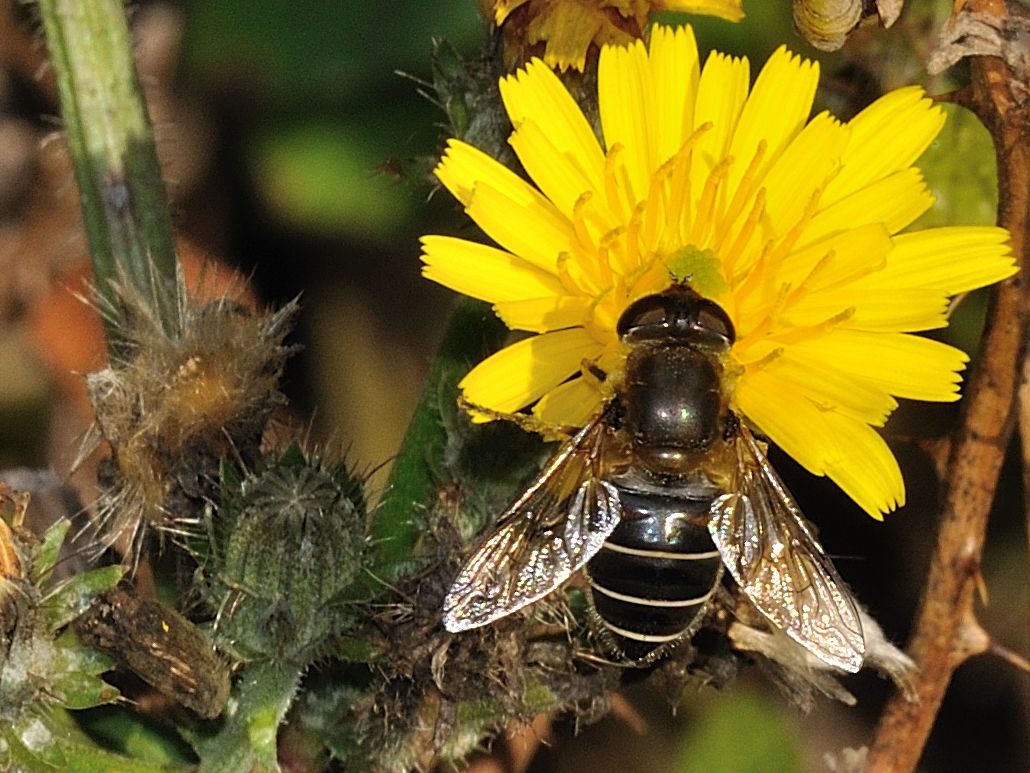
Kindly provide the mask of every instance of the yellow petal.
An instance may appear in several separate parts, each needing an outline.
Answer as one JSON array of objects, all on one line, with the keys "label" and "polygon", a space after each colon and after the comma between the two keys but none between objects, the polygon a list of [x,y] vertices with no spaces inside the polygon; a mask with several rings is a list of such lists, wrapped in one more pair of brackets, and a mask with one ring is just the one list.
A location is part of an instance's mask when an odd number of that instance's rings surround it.
[{"label": "yellow petal", "polygon": [[479,149],[460,140],[450,139],[447,144],[445,151],[435,171],[435,175],[457,200],[467,207],[476,185],[486,185],[500,192],[517,206],[534,206],[553,209],[552,205],[530,184],[503,165]]},{"label": "yellow petal", "polygon": [[579,371],[583,360],[596,356],[602,349],[601,345],[583,329],[578,328],[532,336],[509,346],[496,353],[476,366],[458,385],[469,403],[500,412],[511,413],[529,405]]},{"label": "yellow petal", "polygon": [[940,328],[946,325],[947,299],[945,295],[933,289],[907,288],[886,292],[879,286],[866,286],[869,276],[838,289],[810,293],[802,297],[783,312],[783,318],[792,325],[800,327],[816,326],[846,313],[850,314],[841,324],[851,328],[895,332],[907,332]]},{"label": "yellow petal", "polygon": [[495,19],[495,25],[500,26],[511,12],[529,0],[494,0],[495,10],[494,9]]},{"label": "yellow petal", "polygon": [[[459,200],[484,231],[505,248],[539,266],[553,271],[557,255],[569,249],[573,236],[571,226],[552,203],[530,184],[478,149],[457,140],[451,140],[435,173],[448,190]],[[511,214],[518,211],[522,224],[523,238],[509,239]],[[524,238],[527,230],[537,235],[533,240]]]},{"label": "yellow petal", "polygon": [[592,305],[590,299],[584,296],[537,297],[496,303],[494,307],[496,312],[509,328],[540,333],[582,325],[588,317]]},{"label": "yellow petal", "polygon": [[422,275],[460,293],[493,303],[551,296],[559,296],[565,294],[560,281],[553,275],[510,253],[485,245],[453,237],[429,235],[422,237],[424,267]]},{"label": "yellow petal", "polygon": [[969,357],[961,350],[933,340],[907,334],[874,332],[844,329],[836,329],[821,337],[802,342],[792,347],[796,357],[829,363],[851,378],[880,388],[898,397],[930,401],[950,402],[959,399],[960,373]]},{"label": "yellow petal", "polygon": [[577,104],[558,78],[544,63],[534,60],[523,70],[500,81],[499,87],[506,110],[516,129],[526,120],[545,127],[553,145],[574,161],[591,180],[592,187],[600,189],[604,163],[604,156],[596,135]]},{"label": "yellow petal", "polygon": [[527,120],[513,133],[509,141],[525,170],[545,195],[569,219],[573,218],[575,206],[585,192],[594,193],[598,190],[590,173],[584,166],[582,159],[569,153],[565,153],[555,144],[553,134],[544,131],[536,122]]},{"label": "yellow petal", "polygon": [[[805,397],[797,396],[794,382],[776,377],[764,369],[740,377],[735,394],[736,403],[745,416],[785,452],[814,474],[829,476],[870,515],[878,519],[904,502],[904,486],[897,463],[888,447],[874,430],[853,418],[821,409]],[[768,399],[771,394],[779,396],[774,400]]]},{"label": "yellow petal", "polygon": [[694,106],[700,74],[699,58],[696,41],[691,27],[672,28],[663,26],[654,26],[650,48],[650,61],[654,79],[656,123],[661,129],[658,133],[657,161],[662,164],[679,151],[693,129],[694,123]]},{"label": "yellow petal", "polygon": [[885,266],[894,246],[889,234],[881,222],[857,227],[845,232],[839,232],[829,237],[795,250],[783,261],[777,273],[780,282],[796,287],[803,282],[810,291],[832,288],[836,285],[857,279]]},{"label": "yellow petal", "polygon": [[831,412],[824,415],[828,433],[833,435],[840,450],[839,455],[831,462],[827,462],[827,476],[835,483],[872,517],[882,520],[882,514],[892,511],[905,504],[905,486],[896,458],[882,437],[870,427],[843,415]]},{"label": "yellow petal", "polygon": [[705,182],[710,172],[726,155],[748,93],[749,83],[749,64],[747,59],[734,58],[714,51],[707,59],[700,77],[694,117],[694,130],[708,123],[712,127],[700,137],[693,155],[691,174],[691,194],[695,202],[699,199]]},{"label": "yellow petal", "polygon": [[591,419],[601,408],[602,396],[593,379],[578,377],[560,385],[543,396],[533,408],[533,413],[541,422],[551,425],[581,426]]},{"label": "yellow petal", "polygon": [[544,61],[549,68],[554,68],[564,72],[569,69],[583,71],[587,51],[592,44],[600,45],[606,42],[617,42],[619,35],[611,35],[619,32],[604,15],[602,9],[595,6],[566,2],[558,2],[549,10],[540,12],[536,17],[530,20],[527,30],[527,39],[532,43],[545,42]]},{"label": "yellow petal", "polygon": [[892,234],[909,225],[933,204],[934,199],[927,188],[920,172],[913,167],[895,173],[855,192],[821,210],[813,218],[805,229],[801,244],[835,232],[844,231],[859,225],[871,223],[883,223]]},{"label": "yellow petal", "polygon": [[[801,220],[814,194],[824,183],[839,164],[841,154],[848,141],[848,130],[828,114],[822,113],[810,122],[779,156],[769,170],[766,182],[768,220],[775,225],[777,235],[781,235]],[[811,238],[812,227],[805,232]],[[852,221],[848,227],[858,225]]]},{"label": "yellow petal", "polygon": [[[743,109],[731,142],[729,153],[735,161],[729,177],[729,189],[734,190],[761,142],[765,141],[764,169],[768,169],[787,145],[804,125],[809,116],[819,75],[817,62],[802,59],[781,46],[771,56],[759,74]],[[764,171],[760,171],[757,178],[764,178]]]},{"label": "yellow petal", "polygon": [[990,227],[960,227],[928,229],[896,236],[887,268],[877,279],[884,287],[917,287],[936,288],[950,295],[979,288],[1014,275],[1017,268],[1008,243],[1009,235],[1005,229]]},{"label": "yellow petal", "polygon": [[665,2],[653,3],[658,9],[700,14],[716,16],[731,21],[739,21],[745,16],[741,0],[665,0]]},{"label": "yellow petal", "polygon": [[792,384],[792,398],[804,397],[823,410],[838,410],[864,422],[881,427],[898,403],[886,391],[866,383],[857,382],[838,368],[831,358],[805,358],[806,352],[797,346],[787,346],[783,351],[782,355],[765,366],[771,374]]},{"label": "yellow petal", "polygon": [[940,131],[945,121],[945,113],[929,99],[920,87],[908,87],[893,91],[877,100],[848,123],[853,133],[844,159],[845,165],[841,173],[828,187],[824,201],[829,204],[913,164]]},{"label": "yellow petal", "polygon": [[[552,204],[545,208],[525,205],[521,207],[504,194],[489,186],[477,185],[466,211],[485,233],[502,247],[548,272],[555,272],[559,255],[571,250],[575,236],[570,222],[554,212]],[[517,218],[511,216],[513,211],[520,213]]]},{"label": "yellow petal", "polygon": [[657,123],[650,118],[656,114],[654,87],[646,49],[642,42],[638,41],[629,47],[606,47],[602,50],[598,72],[598,105],[606,148],[621,146],[620,160],[624,163],[630,189],[630,201],[634,203],[641,200],[648,193],[651,174],[657,167]]}]

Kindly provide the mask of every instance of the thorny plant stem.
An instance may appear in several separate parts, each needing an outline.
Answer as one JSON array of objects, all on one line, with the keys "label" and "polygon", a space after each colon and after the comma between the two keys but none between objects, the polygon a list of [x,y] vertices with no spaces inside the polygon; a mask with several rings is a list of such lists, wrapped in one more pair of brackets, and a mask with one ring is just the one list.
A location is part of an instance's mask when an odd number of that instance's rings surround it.
[{"label": "thorny plant stem", "polygon": [[149,306],[148,310],[169,334],[178,330],[177,260],[172,229],[151,126],[141,92],[122,0],[39,0],[39,9],[57,83],[67,139],[72,158],[94,270],[94,277],[106,319],[112,355],[118,357],[121,342],[116,337],[119,324],[125,321],[116,288],[119,284]]},{"label": "thorny plant stem", "polygon": [[[969,378],[962,418],[953,441],[947,468],[939,534],[909,651],[920,669],[915,686],[919,701],[909,702],[896,693],[887,704],[870,747],[866,770],[872,773],[903,773],[916,767],[955,669],[971,656],[985,650],[991,643],[976,621],[974,605],[987,520],[1002,463],[1015,423],[1015,402],[1026,344],[1027,314],[1030,307],[1025,261],[1030,211],[1030,146],[1026,141],[1030,124],[1030,109],[1025,99],[1026,73],[1014,73],[1000,57],[975,57],[972,61],[972,81],[967,102],[993,134],[998,160],[999,178],[999,222],[1010,231],[1013,251],[1022,268],[1021,273],[1000,286],[991,306],[979,362]],[[1001,27],[1008,15],[1000,0],[968,0],[968,10],[990,17]]]}]

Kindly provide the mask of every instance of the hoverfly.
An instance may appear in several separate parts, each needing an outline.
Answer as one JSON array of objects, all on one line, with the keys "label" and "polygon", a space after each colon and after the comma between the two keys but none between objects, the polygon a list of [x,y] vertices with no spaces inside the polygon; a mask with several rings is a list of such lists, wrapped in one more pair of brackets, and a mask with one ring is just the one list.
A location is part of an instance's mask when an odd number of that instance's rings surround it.
[{"label": "hoverfly", "polygon": [[866,649],[858,608],[755,437],[730,409],[723,368],[736,334],[728,315],[717,305],[681,283],[635,301],[621,315],[616,331],[628,349],[624,373],[601,410],[563,446],[530,485],[510,506],[463,566],[444,601],[445,628],[454,633],[488,624],[545,597],[583,567],[589,581],[591,607],[607,646],[626,664],[647,665],[698,629],[726,570],[749,601],[772,624],[826,664],[854,673],[861,669]]}]

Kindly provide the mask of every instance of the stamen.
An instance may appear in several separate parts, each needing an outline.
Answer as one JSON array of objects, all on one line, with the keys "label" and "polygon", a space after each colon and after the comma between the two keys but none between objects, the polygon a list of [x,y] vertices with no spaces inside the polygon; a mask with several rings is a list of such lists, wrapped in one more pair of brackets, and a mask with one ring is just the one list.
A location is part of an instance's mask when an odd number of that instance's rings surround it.
[{"label": "stamen", "polygon": [[588,292],[587,288],[580,282],[574,278],[569,270],[570,263],[572,263],[570,254],[564,251],[558,254],[556,262],[556,269],[558,277],[561,282],[564,289],[571,295],[576,295]]},{"label": "stamen", "polygon": [[784,351],[784,347],[777,347],[755,362],[746,364],[744,369],[761,369],[767,366],[783,355]]},{"label": "stamen", "polygon": [[767,141],[763,138],[759,143],[746,170],[739,183],[729,206],[723,211],[718,219],[716,233],[714,241],[718,244],[726,241],[730,227],[737,221],[733,214],[742,210],[745,202],[753,193],[753,188],[757,183],[758,171],[767,149]]},{"label": "stamen", "polygon": [[[625,259],[623,263],[624,273],[637,267],[641,264],[641,248],[640,239],[645,213],[649,209],[647,201],[642,201],[634,208],[628,224],[625,242]],[[636,260],[631,259],[636,256]]]},{"label": "stamen", "polygon": [[836,256],[836,251],[832,249],[822,256],[802,279],[786,301],[787,304],[791,305],[799,301],[812,289],[812,285],[814,278],[824,271],[832,263]]},{"label": "stamen", "polygon": [[624,271],[616,271],[613,265],[613,258],[617,261],[617,256],[612,254],[618,251],[622,237],[626,235],[626,228],[618,227],[605,234],[601,239],[598,250],[598,264],[601,269],[599,285],[603,287],[611,286],[615,281],[615,276],[624,274]]},{"label": "stamen", "polygon": [[724,253],[723,258],[724,273],[731,286],[739,282],[745,273],[753,268],[753,264],[737,267],[759,223],[765,212],[767,191],[764,187],[757,191],[751,210],[740,231],[729,250]]},{"label": "stamen", "polygon": [[573,206],[573,222],[574,232],[579,243],[585,247],[588,247],[594,243],[586,224],[586,216],[589,214],[587,210],[587,205],[593,197],[592,191],[586,191],[579,196]]},{"label": "stamen", "polygon": [[616,221],[623,219],[622,215],[628,208],[623,197],[623,192],[620,188],[619,173],[623,166],[619,159],[624,147],[618,142],[609,148],[605,156],[604,183],[605,194],[608,207],[615,217]]},{"label": "stamen", "polygon": [[712,229],[713,212],[715,205],[716,194],[719,190],[727,175],[733,158],[727,157],[721,160],[711,171],[706,179],[698,205],[692,234],[685,242],[701,248],[707,244],[705,238]]},{"label": "stamen", "polygon": [[767,298],[780,291],[774,289],[773,283],[785,258],[789,255],[804,230],[818,209],[818,203],[823,189],[818,188],[811,195],[802,214],[782,238],[777,242],[770,242],[769,248],[762,256],[762,273],[764,280],[760,286]]},{"label": "stamen", "polygon": [[670,162],[666,162],[652,175],[649,193],[643,215],[642,227],[640,237],[640,249],[643,250],[645,245],[650,248],[657,244],[660,237],[660,223],[664,223],[668,209],[666,200],[667,196],[667,182],[672,173]]}]

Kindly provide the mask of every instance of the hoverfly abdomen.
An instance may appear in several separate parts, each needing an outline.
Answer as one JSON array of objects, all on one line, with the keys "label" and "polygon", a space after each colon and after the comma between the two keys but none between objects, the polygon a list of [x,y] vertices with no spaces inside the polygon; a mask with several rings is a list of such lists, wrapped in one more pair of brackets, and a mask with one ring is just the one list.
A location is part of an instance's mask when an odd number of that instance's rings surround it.
[{"label": "hoverfly abdomen", "polygon": [[708,515],[713,496],[707,491],[679,490],[673,495],[641,484],[638,476],[635,486],[623,486],[616,480],[623,509],[622,520],[587,567],[591,590],[591,603],[607,643],[619,655],[629,661],[646,664],[660,656],[670,644],[689,637],[700,625],[722,574],[722,561],[707,529]]}]

